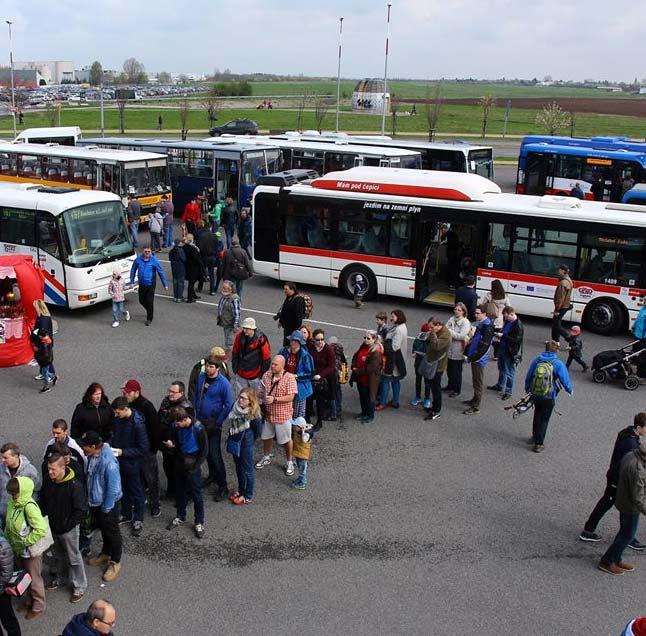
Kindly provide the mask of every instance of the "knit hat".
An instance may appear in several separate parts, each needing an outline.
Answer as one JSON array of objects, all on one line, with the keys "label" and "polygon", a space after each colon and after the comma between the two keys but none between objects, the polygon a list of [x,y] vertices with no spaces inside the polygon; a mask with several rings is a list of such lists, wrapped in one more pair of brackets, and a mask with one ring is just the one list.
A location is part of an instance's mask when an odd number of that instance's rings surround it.
[{"label": "knit hat", "polygon": [[221,360],[225,360],[227,359],[227,355],[224,349],[220,348],[222,347],[215,346],[209,350],[207,358],[208,357],[212,357],[217,358]]},{"label": "knit hat", "polygon": [[257,328],[255,319],[252,317],[246,317],[242,322],[241,327],[244,329],[251,329],[255,330]]},{"label": "knit hat", "polygon": [[85,431],[81,437],[80,442],[80,446],[96,446],[101,445],[103,441],[101,436],[96,430],[89,430]]},{"label": "knit hat", "polygon": [[423,323],[421,327],[421,332],[424,333],[428,333],[430,330],[430,324],[428,323]]},{"label": "knit hat", "polygon": [[139,382],[134,379],[129,379],[122,388],[124,390],[127,392],[134,391],[141,393],[141,386]]},{"label": "knit hat", "polygon": [[570,333],[575,336],[576,336],[580,335],[581,331],[581,329],[579,326],[575,325],[570,328]]},{"label": "knit hat", "polygon": [[646,617],[639,617],[635,619],[630,627],[631,631],[625,633],[635,636],[646,636]]}]

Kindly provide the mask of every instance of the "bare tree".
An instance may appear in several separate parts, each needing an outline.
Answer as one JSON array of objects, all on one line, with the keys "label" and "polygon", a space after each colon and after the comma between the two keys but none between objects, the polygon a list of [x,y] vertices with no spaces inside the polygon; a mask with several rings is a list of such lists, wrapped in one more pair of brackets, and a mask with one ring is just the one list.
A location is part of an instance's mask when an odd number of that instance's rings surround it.
[{"label": "bare tree", "polygon": [[185,96],[180,100],[179,105],[179,115],[181,127],[181,136],[182,140],[186,140],[188,133],[188,121],[191,108],[191,103],[189,99]]},{"label": "bare tree", "polygon": [[494,97],[490,95],[486,96],[482,96],[479,100],[478,104],[482,110],[482,128],[481,137],[484,138],[485,137],[491,111],[495,105],[496,101]]},{"label": "bare tree", "polygon": [[222,109],[222,103],[221,99],[212,95],[209,95],[200,102],[202,106],[206,111],[210,127],[213,127],[215,121],[217,121],[217,117],[219,113]]},{"label": "bare tree", "polygon": [[329,104],[326,98],[320,96],[315,99],[314,106],[314,112],[315,126],[319,133],[322,131],[323,124],[324,120],[329,108]]},{"label": "bare tree", "polygon": [[125,112],[128,100],[124,97],[121,97],[116,100],[118,110],[120,130],[121,134],[125,134]]},{"label": "bare tree", "polygon": [[309,94],[306,90],[303,94],[298,104],[297,109],[297,117],[296,130],[300,132],[303,128],[303,117],[305,108],[309,100]]},{"label": "bare tree", "polygon": [[568,127],[571,123],[571,115],[560,107],[556,102],[553,102],[548,105],[543,107],[542,111],[539,112],[536,117],[536,124],[547,130],[550,135],[554,135],[559,131]]},{"label": "bare tree", "polygon": [[128,83],[138,83],[145,74],[145,69],[143,64],[133,57],[130,57],[125,60],[123,64],[123,72],[126,77]]},{"label": "bare tree", "polygon": [[56,124],[57,109],[55,103],[52,101],[48,101],[45,106],[45,116],[48,122],[50,127],[54,127]]},{"label": "bare tree", "polygon": [[433,141],[435,137],[443,105],[442,88],[442,83],[440,82],[433,85],[427,84],[426,90],[425,111],[425,115],[427,123],[429,141]]}]

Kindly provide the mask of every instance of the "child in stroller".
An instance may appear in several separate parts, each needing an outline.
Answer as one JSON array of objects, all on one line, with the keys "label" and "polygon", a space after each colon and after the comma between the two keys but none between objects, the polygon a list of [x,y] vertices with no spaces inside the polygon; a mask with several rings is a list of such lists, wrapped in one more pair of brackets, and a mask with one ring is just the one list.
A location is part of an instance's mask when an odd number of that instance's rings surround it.
[{"label": "child in stroller", "polygon": [[597,383],[605,383],[608,379],[619,380],[623,380],[625,390],[636,390],[640,385],[640,380],[635,369],[640,357],[646,353],[646,348],[641,348],[641,341],[637,340],[619,349],[613,350],[603,351],[595,355],[592,362],[593,380]]}]

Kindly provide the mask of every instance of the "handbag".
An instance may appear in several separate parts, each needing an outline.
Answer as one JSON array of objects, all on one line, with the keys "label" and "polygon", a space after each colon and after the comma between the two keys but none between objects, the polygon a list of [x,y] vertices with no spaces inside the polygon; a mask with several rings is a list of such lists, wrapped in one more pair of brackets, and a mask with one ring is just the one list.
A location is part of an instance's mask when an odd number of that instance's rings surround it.
[{"label": "handbag", "polygon": [[33,544],[27,548],[30,558],[42,555],[54,542],[47,515],[42,517],[45,523],[45,535],[38,540]]},{"label": "handbag", "polygon": [[7,582],[4,588],[4,593],[12,597],[20,597],[28,590],[31,585],[32,579],[29,573],[24,570],[18,570],[13,573],[11,577]]},{"label": "handbag", "polygon": [[445,358],[447,354],[445,353],[435,360],[429,361],[425,355],[419,363],[418,372],[421,375],[426,379],[430,380],[434,378],[437,372],[438,367],[441,360]]},{"label": "handbag", "polygon": [[231,454],[235,458],[239,458],[241,453],[242,434],[238,434],[236,435],[229,435],[226,444],[226,451]]}]

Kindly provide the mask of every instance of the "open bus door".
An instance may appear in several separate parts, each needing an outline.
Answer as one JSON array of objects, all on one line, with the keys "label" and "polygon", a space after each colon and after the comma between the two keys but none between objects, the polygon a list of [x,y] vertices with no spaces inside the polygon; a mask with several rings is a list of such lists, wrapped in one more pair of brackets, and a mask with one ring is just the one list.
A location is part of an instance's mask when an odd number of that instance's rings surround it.
[{"label": "open bus door", "polygon": [[538,153],[528,153],[526,164],[524,179],[525,187],[524,194],[541,196],[545,194],[546,188],[551,188],[553,185],[554,163],[555,159],[554,155]]}]

